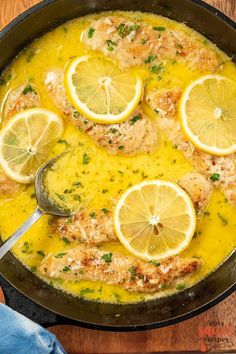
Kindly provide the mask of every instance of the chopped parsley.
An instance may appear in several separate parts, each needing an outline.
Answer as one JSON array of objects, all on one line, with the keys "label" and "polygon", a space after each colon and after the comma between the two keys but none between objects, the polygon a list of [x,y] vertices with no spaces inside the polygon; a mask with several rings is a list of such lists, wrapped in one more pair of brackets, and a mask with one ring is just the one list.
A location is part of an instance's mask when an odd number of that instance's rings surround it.
[{"label": "chopped parsley", "polygon": [[73,218],[72,217],[68,217],[66,221],[66,224],[71,224],[73,220]]},{"label": "chopped parsley", "polygon": [[206,211],[205,210],[204,215],[209,216],[210,216],[211,213],[209,211]]},{"label": "chopped parsley", "polygon": [[86,165],[90,162],[90,158],[88,154],[86,153],[84,153],[83,156],[83,164]]},{"label": "chopped parsley", "polygon": [[113,293],[114,296],[117,302],[117,303],[121,303],[121,299],[119,294],[115,293]]},{"label": "chopped parsley", "polygon": [[137,122],[137,121],[142,119],[141,115],[137,115],[135,116],[130,120],[130,124],[133,125]]},{"label": "chopped parsley", "polygon": [[106,40],[105,42],[107,45],[107,50],[109,51],[113,51],[115,46],[117,46],[117,43],[111,40]]},{"label": "chopped parsley", "polygon": [[73,186],[80,187],[82,186],[81,182],[77,181],[73,183]]},{"label": "chopped parsley", "polygon": [[64,272],[67,272],[71,270],[70,267],[71,266],[63,266],[65,267],[61,270]]},{"label": "chopped parsley", "polygon": [[29,64],[33,58],[37,53],[38,52],[37,48],[32,48],[28,50],[26,56],[26,60]]},{"label": "chopped parsley", "polygon": [[223,225],[227,225],[228,224],[228,220],[224,217],[226,216],[223,216],[219,211],[217,214]]},{"label": "chopped parsley", "polygon": [[128,270],[131,274],[131,278],[130,276],[131,281],[134,281],[135,280],[136,272],[136,268],[134,267],[129,268]]},{"label": "chopped parsley", "polygon": [[32,252],[32,250],[30,250],[30,246],[29,242],[24,242],[22,249],[22,253],[29,254],[33,253]]},{"label": "chopped parsley", "polygon": [[210,177],[211,180],[214,181],[218,181],[220,178],[220,174],[216,173],[213,173]]},{"label": "chopped parsley", "polygon": [[67,146],[70,146],[68,142],[64,139],[59,139],[57,142],[57,143],[64,144]]},{"label": "chopped parsley", "polygon": [[66,253],[60,252],[58,253],[53,257],[58,258],[62,258],[65,254],[66,256]]},{"label": "chopped parsley", "polygon": [[88,38],[92,38],[93,34],[94,34],[95,30],[94,28],[89,28],[88,33]]},{"label": "chopped parsley", "polygon": [[186,287],[186,285],[184,284],[177,284],[176,287],[176,289],[180,291],[185,289]]},{"label": "chopped parsley", "polygon": [[62,241],[66,244],[70,244],[70,242],[66,237],[62,237]]},{"label": "chopped parsley", "polygon": [[80,296],[82,297],[87,294],[92,293],[94,293],[94,290],[90,288],[83,288],[85,289],[81,289],[80,292]]},{"label": "chopped parsley", "polygon": [[76,202],[77,201],[81,202],[82,200],[80,195],[79,194],[75,194],[74,196],[73,194],[73,198]]},{"label": "chopped parsley", "polygon": [[156,74],[160,74],[158,73],[163,72],[163,66],[161,62],[160,64],[151,66],[150,69],[150,71]]},{"label": "chopped parsley", "polygon": [[147,39],[143,38],[141,40],[141,44],[143,44],[143,45],[147,43]]},{"label": "chopped parsley", "polygon": [[109,212],[109,210],[105,208],[101,209],[101,210],[104,214],[108,214]]},{"label": "chopped parsley", "polygon": [[29,93],[32,93],[37,94],[36,90],[29,84],[26,86],[25,87],[23,91],[23,94],[26,95]]},{"label": "chopped parsley", "polygon": [[165,31],[166,28],[161,26],[157,26],[156,28],[156,26],[152,28],[156,31],[162,32]]},{"label": "chopped parsley", "polygon": [[58,198],[63,201],[65,200],[65,196],[61,194],[55,193]]},{"label": "chopped parsley", "polygon": [[146,63],[150,63],[154,61],[157,57],[157,56],[150,55],[150,56],[143,61]]},{"label": "chopped parsley", "polygon": [[38,250],[37,253],[39,256],[44,257],[45,257],[45,255],[44,251],[40,250]]},{"label": "chopped parsley", "polygon": [[154,260],[150,260],[149,263],[154,265],[158,267],[159,265],[160,267],[160,262],[158,262]]},{"label": "chopped parsley", "polygon": [[140,26],[136,24],[129,26],[124,23],[120,23],[122,24],[118,24],[120,25],[116,27],[117,32],[120,37],[123,38],[130,34],[132,31],[136,31]]},{"label": "chopped parsley", "polygon": [[114,254],[110,253],[104,253],[102,257],[101,258],[107,263],[111,263],[112,261],[112,255]]},{"label": "chopped parsley", "polygon": [[96,217],[96,213],[94,212],[92,212],[89,214],[92,219],[95,219]]},{"label": "chopped parsley", "polygon": [[122,145],[121,145],[117,148],[120,150],[124,150],[125,147]]},{"label": "chopped parsley", "polygon": [[31,266],[30,270],[32,271],[30,272],[34,272],[38,269],[37,268],[36,266]]}]

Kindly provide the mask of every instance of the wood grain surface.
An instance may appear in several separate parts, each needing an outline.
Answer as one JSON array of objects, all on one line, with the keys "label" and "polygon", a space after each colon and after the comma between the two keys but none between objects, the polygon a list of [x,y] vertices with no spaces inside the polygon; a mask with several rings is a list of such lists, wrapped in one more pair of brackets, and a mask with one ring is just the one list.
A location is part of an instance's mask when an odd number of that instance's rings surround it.
[{"label": "wood grain surface", "polygon": [[[123,333],[107,332],[90,330],[72,326],[59,326],[51,327],[50,330],[55,333],[69,354],[96,353],[149,353],[172,352],[184,352],[186,353],[202,351],[224,353],[229,352],[236,353],[236,335],[235,331],[236,317],[236,295],[235,293],[222,302],[208,311],[194,318],[172,326],[164,328],[142,332],[130,333]],[[0,0],[0,28],[4,27],[6,24],[28,8],[39,2],[38,0]],[[207,0],[206,2],[213,5],[218,8],[234,20],[236,20],[236,0]],[[0,301],[3,301],[4,298],[0,291]]]}]

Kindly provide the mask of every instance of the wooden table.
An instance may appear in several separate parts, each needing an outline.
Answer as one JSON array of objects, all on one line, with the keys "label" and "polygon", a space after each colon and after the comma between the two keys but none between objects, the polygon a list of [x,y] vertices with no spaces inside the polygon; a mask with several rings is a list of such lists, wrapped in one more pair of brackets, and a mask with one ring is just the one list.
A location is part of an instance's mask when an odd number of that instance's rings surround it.
[{"label": "wooden table", "polygon": [[[172,352],[183,352],[187,353],[192,352],[206,351],[211,352],[236,352],[236,335],[235,331],[236,317],[236,294],[234,294],[210,310],[194,318],[172,326],[160,329],[134,333],[118,333],[89,330],[71,326],[59,326],[51,327],[51,331],[55,333],[69,354],[90,353],[149,353]],[[39,2],[39,0],[0,0],[0,28],[4,27],[11,20],[28,8]],[[206,2],[215,6],[232,18],[236,21],[236,0],[207,0]],[[0,290],[0,298],[2,296]]]}]

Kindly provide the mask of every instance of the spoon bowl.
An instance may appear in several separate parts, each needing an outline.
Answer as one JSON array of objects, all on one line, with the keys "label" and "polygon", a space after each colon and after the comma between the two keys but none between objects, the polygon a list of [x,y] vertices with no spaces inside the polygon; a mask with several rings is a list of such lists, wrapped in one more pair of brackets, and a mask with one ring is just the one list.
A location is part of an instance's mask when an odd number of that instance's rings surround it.
[{"label": "spoon bowl", "polygon": [[56,161],[62,155],[60,155],[52,159],[47,162],[39,168],[36,174],[35,181],[35,189],[37,202],[37,206],[35,210],[27,220],[19,227],[17,231],[10,236],[0,247],[0,260],[4,256],[19,239],[23,235],[42,215],[47,214],[63,217],[67,217],[71,215],[71,213],[69,209],[64,210],[60,208],[51,200],[48,197],[43,184],[43,178],[45,171],[51,168]]},{"label": "spoon bowl", "polygon": [[48,161],[38,169],[35,179],[35,190],[38,207],[45,215],[45,213],[49,214],[63,217],[67,217],[70,216],[71,212],[69,209],[62,209],[57,206],[51,199],[49,199],[45,190],[43,182],[44,173],[53,166],[53,164],[63,155],[60,155]]}]

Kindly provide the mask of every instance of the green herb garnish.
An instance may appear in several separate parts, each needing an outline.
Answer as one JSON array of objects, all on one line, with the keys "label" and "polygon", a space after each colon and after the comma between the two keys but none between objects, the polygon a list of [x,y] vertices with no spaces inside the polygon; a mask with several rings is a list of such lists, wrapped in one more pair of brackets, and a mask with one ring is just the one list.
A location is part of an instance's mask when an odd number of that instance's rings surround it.
[{"label": "green herb garnish", "polygon": [[210,177],[211,180],[214,181],[218,181],[220,178],[220,174],[216,173],[213,173]]},{"label": "green herb garnish", "polygon": [[101,258],[107,263],[111,263],[112,261],[112,253],[104,253],[102,257]]},{"label": "green herb garnish", "polygon": [[94,290],[90,288],[83,288],[85,289],[81,289],[80,291],[80,295],[82,298],[85,294],[94,293]]},{"label": "green herb garnish", "polygon": [[141,115],[137,115],[135,116],[130,120],[130,124],[133,125],[137,122],[137,121],[142,119]]},{"label": "green herb garnish", "polygon": [[90,162],[90,158],[88,154],[86,153],[84,153],[83,156],[83,164],[86,165]]},{"label": "green herb garnish", "polygon": [[135,280],[136,272],[136,268],[134,267],[129,268],[128,270],[131,274],[131,278],[130,276],[131,281],[134,281]]},{"label": "green herb garnish", "polygon": [[143,61],[146,63],[150,63],[154,61],[157,57],[158,56],[154,56],[152,55],[150,56]]},{"label": "green herb garnish", "polygon": [[23,94],[26,95],[29,93],[33,93],[37,95],[37,93],[35,89],[29,84],[26,86],[25,87],[23,91]]},{"label": "green herb garnish", "polygon": [[219,211],[217,214],[221,221],[223,225],[227,225],[228,224],[228,220],[224,217],[226,216],[223,216]]},{"label": "green herb garnish", "polygon": [[88,33],[88,38],[92,38],[93,34],[94,34],[95,30],[94,28],[89,28]]},{"label": "green herb garnish", "polygon": [[38,49],[37,51],[37,48],[32,48],[28,50],[26,54],[26,60],[29,64],[33,58],[37,53]]},{"label": "green herb garnish", "polygon": [[65,267],[61,270],[64,272],[67,272],[71,270],[70,267],[71,266],[63,266]]},{"label": "green herb garnish", "polygon": [[65,200],[65,196],[61,194],[55,193],[58,198],[63,201]]},{"label": "green herb garnish", "polygon": [[153,29],[156,31],[162,32],[165,31],[166,28],[161,26],[156,26],[158,27],[154,26]]},{"label": "green herb garnish", "polygon": [[62,237],[62,241],[66,244],[70,244],[70,242],[66,237]]},{"label": "green herb garnish", "polygon": [[45,257],[45,255],[44,251],[40,250],[38,250],[37,253],[39,256],[44,257]]},{"label": "green herb garnish", "polygon": [[60,252],[58,253],[53,257],[58,258],[62,258],[65,254],[66,256],[66,253]]},{"label": "green herb garnish", "polygon": [[101,210],[104,214],[108,214],[109,212],[109,210],[105,208],[101,209]]},{"label": "green herb garnish", "polygon": [[117,43],[111,40],[106,40],[105,42],[107,45],[107,50],[112,51],[113,51],[115,46],[117,46]]},{"label": "green herb garnish", "polygon": [[158,262],[154,260],[150,260],[149,263],[154,265],[158,267],[160,266],[160,262]]}]

